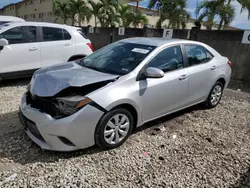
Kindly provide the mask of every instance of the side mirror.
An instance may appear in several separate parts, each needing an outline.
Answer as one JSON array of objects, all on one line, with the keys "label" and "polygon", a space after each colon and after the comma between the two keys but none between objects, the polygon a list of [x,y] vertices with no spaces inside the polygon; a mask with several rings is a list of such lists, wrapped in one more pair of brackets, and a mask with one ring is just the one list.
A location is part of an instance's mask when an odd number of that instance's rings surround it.
[{"label": "side mirror", "polygon": [[7,40],[3,38],[1,39],[0,40],[0,49],[1,51],[4,47],[5,46],[9,45],[9,44],[8,40]]},{"label": "side mirror", "polygon": [[160,78],[164,77],[164,72],[160,69],[152,67],[148,67],[146,70],[145,75],[147,78]]}]

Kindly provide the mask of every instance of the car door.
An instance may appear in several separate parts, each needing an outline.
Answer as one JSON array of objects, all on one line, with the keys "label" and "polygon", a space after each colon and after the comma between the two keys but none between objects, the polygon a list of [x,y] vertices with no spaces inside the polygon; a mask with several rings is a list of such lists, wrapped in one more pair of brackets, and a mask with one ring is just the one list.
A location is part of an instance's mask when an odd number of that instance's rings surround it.
[{"label": "car door", "polygon": [[55,64],[64,63],[68,61],[70,57],[74,55],[75,45],[73,37],[67,30],[61,28],[49,27],[42,27],[42,33],[41,54],[41,61],[42,67],[50,66]]},{"label": "car door", "polygon": [[40,60],[40,45],[38,41],[37,34],[37,26],[19,26],[17,27],[11,28],[5,31],[0,34],[0,38],[4,38],[8,40],[9,44],[3,48],[0,52],[0,67],[1,65],[0,72],[4,78],[12,75],[17,76],[28,73],[29,71],[33,71],[41,67]]},{"label": "car door", "polygon": [[213,56],[205,47],[199,45],[195,45],[189,44],[188,45],[184,45],[183,49],[184,49],[186,55],[185,56],[187,59],[188,65],[187,69],[188,79],[188,93],[186,98],[187,100],[187,105],[190,105],[204,101],[207,97],[212,86],[213,79],[213,75],[217,69],[216,68]]},{"label": "car door", "polygon": [[163,115],[177,110],[185,106],[186,102],[185,99],[186,93],[187,95],[188,83],[187,72],[185,68],[182,53],[180,46],[174,46],[168,47],[159,52],[154,58],[150,60],[146,66],[158,68],[164,71],[164,77],[160,78],[149,78],[139,81],[139,95],[141,96],[142,112],[143,122],[147,121]]}]

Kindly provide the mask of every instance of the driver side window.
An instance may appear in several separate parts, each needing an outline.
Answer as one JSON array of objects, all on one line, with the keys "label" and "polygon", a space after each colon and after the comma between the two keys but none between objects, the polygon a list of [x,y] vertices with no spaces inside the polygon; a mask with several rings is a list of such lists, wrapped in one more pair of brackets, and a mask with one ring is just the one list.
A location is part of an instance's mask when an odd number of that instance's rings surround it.
[{"label": "driver side window", "polygon": [[183,68],[184,66],[184,64],[181,50],[180,46],[172,46],[174,47],[169,47],[165,49],[160,52],[149,62],[148,67],[152,67],[161,69],[162,71],[166,72]]}]

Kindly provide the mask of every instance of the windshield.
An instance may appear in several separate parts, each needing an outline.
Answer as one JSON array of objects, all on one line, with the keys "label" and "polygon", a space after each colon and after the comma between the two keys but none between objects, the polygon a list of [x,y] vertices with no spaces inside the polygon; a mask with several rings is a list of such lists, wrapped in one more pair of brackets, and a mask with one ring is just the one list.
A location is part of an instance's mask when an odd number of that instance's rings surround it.
[{"label": "windshield", "polygon": [[107,73],[120,75],[124,75],[130,72],[146,58],[156,47],[154,46],[122,42],[116,42],[98,50],[84,59],[80,61],[80,65],[99,71]]}]

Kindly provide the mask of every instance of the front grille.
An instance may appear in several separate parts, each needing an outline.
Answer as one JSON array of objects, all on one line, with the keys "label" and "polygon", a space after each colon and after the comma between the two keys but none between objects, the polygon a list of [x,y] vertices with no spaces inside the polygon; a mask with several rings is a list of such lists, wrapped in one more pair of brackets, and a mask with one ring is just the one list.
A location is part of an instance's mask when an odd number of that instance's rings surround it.
[{"label": "front grille", "polygon": [[42,112],[46,113],[52,116],[53,117],[57,116],[59,113],[59,112],[55,106],[53,105],[52,98],[44,98],[35,96],[33,97],[29,91],[27,94],[27,104],[30,104],[31,107],[37,109]]},{"label": "front grille", "polygon": [[38,129],[35,123],[32,121],[26,118],[22,113],[21,111],[20,114],[19,113],[21,120],[22,118],[22,124],[23,122],[26,130],[28,129],[37,139],[38,139],[44,142],[45,142],[44,138],[43,138]]}]

